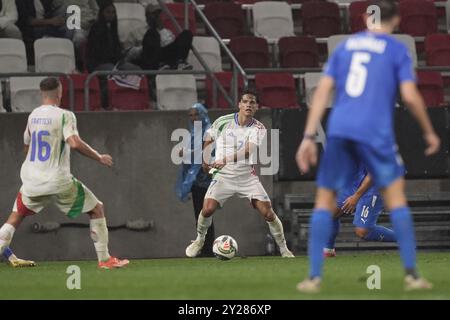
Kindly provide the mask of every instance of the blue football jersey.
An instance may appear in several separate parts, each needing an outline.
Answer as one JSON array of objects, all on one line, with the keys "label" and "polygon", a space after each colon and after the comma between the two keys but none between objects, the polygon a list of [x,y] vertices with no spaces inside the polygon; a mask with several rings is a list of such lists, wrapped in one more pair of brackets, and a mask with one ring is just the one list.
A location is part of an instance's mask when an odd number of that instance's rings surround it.
[{"label": "blue football jersey", "polygon": [[[346,198],[342,200],[344,200],[349,196],[353,195],[358,189],[368,173],[364,165],[360,164],[355,168],[353,175],[352,183],[347,186],[342,190],[338,193],[341,195],[339,198]],[[373,194],[378,194],[378,191],[376,187],[372,184],[369,188],[365,193],[364,196],[375,195]]]},{"label": "blue football jersey", "polygon": [[404,82],[411,81],[415,82],[415,74],[412,59],[407,47],[391,35],[374,33],[367,31],[363,31],[350,37],[339,45],[329,59],[324,70],[324,75],[332,77],[335,83],[335,98],[332,111],[329,119],[327,132],[328,136],[346,138],[367,144],[376,148],[381,147],[392,146],[395,142],[393,122],[393,113],[399,85]]}]

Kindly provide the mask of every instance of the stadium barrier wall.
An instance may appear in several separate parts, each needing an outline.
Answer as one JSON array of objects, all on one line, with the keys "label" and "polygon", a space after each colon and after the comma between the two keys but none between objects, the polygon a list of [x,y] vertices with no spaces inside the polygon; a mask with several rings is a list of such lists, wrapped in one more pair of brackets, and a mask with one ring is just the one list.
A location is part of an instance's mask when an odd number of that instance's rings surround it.
[{"label": "stadium barrier wall", "polygon": [[[399,151],[405,164],[407,179],[448,179],[450,176],[449,165],[450,161],[449,156],[449,125],[448,110],[445,108],[429,108],[428,113],[435,129],[441,140],[441,148],[438,154],[431,157],[425,157],[424,152],[425,146],[420,128],[413,118],[409,111],[403,108],[395,108],[395,130]],[[273,128],[284,128],[280,132],[280,168],[278,177],[278,181],[312,181],[317,171],[313,170],[309,174],[301,175],[298,170],[295,160],[295,154],[303,133],[307,114],[307,109],[296,109],[286,110],[274,110],[273,119]],[[328,109],[325,117],[321,124],[323,131],[319,129],[318,142],[322,141],[326,132],[327,121],[331,109]],[[319,147],[323,151],[323,144]]]},{"label": "stadium barrier wall", "polygon": [[[187,111],[156,111],[152,112],[103,112],[77,113],[78,127],[81,137],[100,152],[112,154],[115,168],[109,169],[72,151],[72,173],[90,189],[104,203],[108,224],[110,228],[109,245],[111,254],[129,258],[151,258],[184,257],[185,248],[196,235],[192,202],[181,203],[175,196],[174,189],[178,168],[170,159],[171,151],[176,142],[169,141],[172,131],[178,128],[187,128]],[[89,222],[87,214],[72,220],[66,217],[52,206],[36,215],[28,217],[16,232],[11,247],[18,256],[36,260],[73,260],[96,259],[94,248],[87,226]],[[4,222],[10,213],[20,185],[20,169],[24,158],[23,149],[23,136],[28,114],[9,113],[0,115],[0,190],[2,194],[0,201],[0,222]],[[213,216],[217,235],[229,234],[236,238],[242,255],[264,255],[267,225],[246,199],[233,198]],[[150,231],[132,231],[124,228],[126,221],[141,219],[154,222]],[[33,233],[32,228],[34,223],[44,224],[46,222],[58,222],[61,226],[58,230],[45,233]],[[271,129],[271,111],[261,109],[256,117]],[[271,197],[273,188],[272,176],[265,176],[260,179]],[[211,121],[231,111],[210,111]]]}]

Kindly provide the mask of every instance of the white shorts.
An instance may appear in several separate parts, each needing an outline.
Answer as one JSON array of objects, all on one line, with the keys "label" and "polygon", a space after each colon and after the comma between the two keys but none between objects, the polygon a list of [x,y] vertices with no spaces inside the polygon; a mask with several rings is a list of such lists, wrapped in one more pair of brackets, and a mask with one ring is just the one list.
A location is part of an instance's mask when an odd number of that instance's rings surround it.
[{"label": "white shorts", "polygon": [[69,217],[74,218],[78,216],[82,213],[88,212],[94,209],[97,204],[101,203],[89,189],[77,179],[73,178],[73,182],[69,188],[60,192],[58,194],[33,197],[29,197],[23,194],[21,188],[14,204],[13,211],[25,216],[34,214],[39,212],[51,203],[54,202],[59,209]]},{"label": "white shorts", "polygon": [[270,199],[257,176],[252,174],[235,176],[217,173],[210,184],[204,199],[213,199],[217,201],[221,207],[227,200],[235,194],[242,198],[248,198],[250,202],[254,199],[261,201],[270,202]]}]

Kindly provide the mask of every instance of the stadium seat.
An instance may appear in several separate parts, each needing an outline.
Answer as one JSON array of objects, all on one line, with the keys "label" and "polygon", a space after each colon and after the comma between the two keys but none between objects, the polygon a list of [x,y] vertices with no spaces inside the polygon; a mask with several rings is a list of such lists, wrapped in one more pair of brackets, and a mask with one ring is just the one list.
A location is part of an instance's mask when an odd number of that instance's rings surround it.
[{"label": "stadium seat", "polygon": [[444,93],[443,88],[444,86],[442,77],[439,72],[429,71],[417,71],[418,83],[418,87],[425,101],[426,107],[440,107],[444,106]]},{"label": "stadium seat", "polygon": [[313,1],[309,1],[302,4],[301,13],[301,18],[303,22],[303,34],[308,35],[312,35],[316,37],[328,37],[335,34],[339,34],[341,32],[340,15],[339,7],[336,3],[332,2]]},{"label": "stadium seat", "polygon": [[207,3],[203,11],[206,16],[221,38],[231,39],[231,38],[244,35],[245,26],[245,22],[244,11],[242,10],[240,5],[232,2],[215,2],[211,3]]},{"label": "stadium seat", "polygon": [[[70,77],[72,79],[74,88],[74,111],[84,111],[84,84],[88,74],[71,74]],[[94,111],[101,110],[101,103],[99,81],[97,77],[93,77],[90,81],[89,86],[89,110]],[[60,78],[62,84],[63,90],[63,95],[61,103],[61,107],[67,109],[70,107],[69,94],[69,87],[67,79],[64,77]]]},{"label": "stadium seat", "polygon": [[[214,72],[218,72],[222,71],[222,63],[220,47],[218,41],[213,37],[202,37],[194,36],[192,46],[196,48],[199,53],[210,69]],[[198,60],[195,56],[191,50],[190,52],[187,61],[189,63],[192,65],[194,70],[203,70],[203,68]]]},{"label": "stadium seat", "polygon": [[280,67],[285,68],[294,68],[315,67],[319,67],[319,51],[318,46],[314,37],[302,36],[298,37],[286,37],[280,38],[278,42],[279,54],[279,59]]},{"label": "stadium seat", "polygon": [[[393,34],[392,36],[396,38],[407,46],[409,50],[415,67],[417,67],[418,61],[416,49],[416,45],[413,37],[409,35],[403,34]],[[349,35],[334,35],[329,37],[327,42],[328,50],[328,56],[330,56],[334,51],[338,44],[342,41],[351,36]]]},{"label": "stadium seat", "polygon": [[353,1],[352,3],[351,1],[349,8],[350,30],[351,33],[354,33],[362,31],[366,29],[366,23],[363,18],[363,14],[366,13],[368,5],[369,5],[369,1]]},{"label": "stadium seat", "polygon": [[41,105],[40,83],[45,77],[10,77],[11,107],[13,112],[30,112]]},{"label": "stadium seat", "polygon": [[[209,108],[228,108],[230,107],[227,101],[221,92],[217,88],[217,103],[218,104],[214,105],[213,96],[214,84],[213,80],[209,77],[207,77],[206,82],[206,88],[207,94],[206,103]],[[227,92],[231,92],[232,72],[221,72],[214,74],[220,83]],[[244,82],[242,76],[238,76],[238,94],[242,93],[244,88]]]},{"label": "stadium seat", "polygon": [[27,72],[27,60],[24,41],[15,39],[2,38],[0,41],[0,68],[1,72],[5,73],[16,72]]},{"label": "stadium seat", "polygon": [[399,2],[399,11],[402,17],[399,30],[402,33],[417,37],[424,36],[428,34],[437,33],[437,18],[436,9],[433,2],[421,0],[403,0]]},{"label": "stadium seat", "polygon": [[109,103],[110,107],[114,110],[146,110],[150,109],[150,100],[148,84],[147,77],[142,77],[140,83],[139,90],[136,89],[120,86],[113,80],[108,80],[108,85]]},{"label": "stadium seat", "polygon": [[268,44],[267,40],[264,38],[249,36],[240,37],[232,38],[229,45],[230,50],[239,62],[243,68],[266,68],[270,67],[270,60]]},{"label": "stadium seat", "polygon": [[278,108],[299,108],[298,100],[296,93],[295,80],[291,74],[287,73],[261,73],[255,75],[255,83],[259,98],[259,104],[261,107]]},{"label": "stadium seat", "polygon": [[165,110],[188,110],[193,104],[198,102],[196,83],[194,75],[158,75],[156,78],[157,100],[158,109]]},{"label": "stadium seat", "polygon": [[[305,100],[308,107],[309,108],[312,101],[312,98],[315,90],[322,75],[321,73],[305,73],[304,76],[305,97]],[[331,107],[332,102],[334,98],[332,97],[331,97],[327,107]]]},{"label": "stadium seat", "polygon": [[34,41],[35,65],[35,72],[54,72],[71,73],[75,71],[75,55],[73,42],[67,39],[59,38],[42,38]]},{"label": "stadium seat", "polygon": [[288,36],[294,36],[294,28],[292,12],[290,5],[286,2],[265,1],[261,2],[258,2],[253,5],[253,31],[255,36],[262,37],[269,39],[277,39]]},{"label": "stadium seat", "polygon": [[[184,26],[185,21],[184,16],[184,3],[167,3],[166,5],[168,10],[170,11],[182,29],[185,29]],[[189,29],[195,36],[196,32],[196,25],[195,12],[193,6],[189,4],[188,17]],[[161,15],[161,20],[165,28],[170,29],[175,35],[179,34],[179,32],[167,14],[163,12]]]},{"label": "stadium seat", "polygon": [[450,34],[432,34],[426,36],[425,41],[426,63],[429,66],[450,66]]},{"label": "stadium seat", "polygon": [[114,3],[116,8],[118,23],[118,29],[119,39],[122,44],[127,38],[129,33],[133,30],[139,29],[144,27],[148,24],[146,22],[145,11],[140,4],[136,3]]}]

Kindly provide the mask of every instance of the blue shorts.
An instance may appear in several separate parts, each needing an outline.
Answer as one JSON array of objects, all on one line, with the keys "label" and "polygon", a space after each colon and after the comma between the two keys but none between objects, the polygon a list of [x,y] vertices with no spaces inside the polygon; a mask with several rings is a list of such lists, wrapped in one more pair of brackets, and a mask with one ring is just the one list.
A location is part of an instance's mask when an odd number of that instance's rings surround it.
[{"label": "blue shorts", "polygon": [[384,206],[382,198],[379,194],[374,194],[372,195],[366,195],[361,198],[358,202],[355,211],[353,223],[356,227],[363,228],[372,228],[376,225],[378,218],[383,210]]},{"label": "blue shorts", "polygon": [[396,145],[387,146],[383,148],[376,149],[368,145],[345,138],[331,137],[327,140],[326,149],[321,159],[317,179],[317,186],[336,191],[342,190],[346,186],[351,185],[355,169],[358,163],[362,163],[367,169],[372,178],[374,186],[378,189],[386,187],[404,175],[404,168],[402,160],[397,151]]}]

